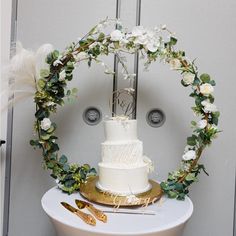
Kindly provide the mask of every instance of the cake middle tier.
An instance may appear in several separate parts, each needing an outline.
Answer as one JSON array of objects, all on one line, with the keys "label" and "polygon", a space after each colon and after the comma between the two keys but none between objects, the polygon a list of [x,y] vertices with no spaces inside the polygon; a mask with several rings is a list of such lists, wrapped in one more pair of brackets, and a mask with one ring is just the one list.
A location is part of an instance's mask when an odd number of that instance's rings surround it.
[{"label": "cake middle tier", "polygon": [[134,141],[124,141],[126,142],[117,141],[115,142],[107,141],[101,144],[102,153],[101,151],[102,158],[102,162],[104,163],[119,164],[126,164],[130,165],[134,164],[135,165],[139,163],[143,163],[143,144],[141,141],[137,140],[132,140]]}]

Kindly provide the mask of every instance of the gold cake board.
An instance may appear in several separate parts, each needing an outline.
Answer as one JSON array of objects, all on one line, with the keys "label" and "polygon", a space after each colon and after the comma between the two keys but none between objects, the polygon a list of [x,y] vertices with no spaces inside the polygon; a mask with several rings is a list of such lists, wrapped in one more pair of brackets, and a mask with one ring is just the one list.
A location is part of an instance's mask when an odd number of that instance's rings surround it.
[{"label": "gold cake board", "polygon": [[149,180],[149,182],[152,186],[150,190],[144,193],[134,195],[134,194],[123,196],[117,195],[107,191],[107,192],[102,191],[96,187],[96,184],[98,180],[98,176],[92,176],[87,179],[86,183],[82,184],[80,188],[80,191],[81,195],[90,201],[101,204],[119,207],[138,206],[151,204],[160,199],[162,195],[162,191],[160,185],[156,182],[152,180]]}]

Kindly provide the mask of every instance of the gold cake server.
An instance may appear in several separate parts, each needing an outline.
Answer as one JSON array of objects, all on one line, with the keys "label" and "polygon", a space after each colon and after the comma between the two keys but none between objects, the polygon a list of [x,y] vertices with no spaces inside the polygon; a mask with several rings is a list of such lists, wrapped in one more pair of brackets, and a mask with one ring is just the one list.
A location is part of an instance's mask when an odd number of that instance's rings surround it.
[{"label": "gold cake server", "polygon": [[75,202],[78,208],[80,209],[87,208],[95,217],[97,219],[105,223],[107,222],[107,215],[102,211],[94,207],[91,203],[84,201],[76,199]]},{"label": "gold cake server", "polygon": [[78,216],[86,223],[90,225],[94,226],[96,225],[96,221],[94,217],[91,215],[83,212],[75,208],[69,204],[65,202],[61,202],[62,205],[68,210]]}]

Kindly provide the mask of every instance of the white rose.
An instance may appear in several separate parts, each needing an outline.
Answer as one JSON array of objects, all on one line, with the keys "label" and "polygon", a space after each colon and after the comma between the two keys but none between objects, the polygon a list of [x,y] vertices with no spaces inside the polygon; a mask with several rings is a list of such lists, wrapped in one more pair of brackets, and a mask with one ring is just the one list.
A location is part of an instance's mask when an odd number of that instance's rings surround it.
[{"label": "white rose", "polygon": [[135,44],[139,44],[144,45],[148,43],[148,40],[146,35],[141,35],[137,37],[134,41]]},{"label": "white rose", "polygon": [[132,36],[137,37],[143,35],[145,32],[145,30],[143,26],[135,26],[132,30],[132,34],[131,32]]},{"label": "white rose", "polygon": [[197,127],[201,129],[204,129],[207,125],[207,121],[205,120],[201,120],[197,123]]},{"label": "white rose", "polygon": [[195,74],[189,73],[184,73],[183,76],[183,80],[184,84],[188,85],[192,84],[195,78]]},{"label": "white rose", "polygon": [[51,127],[51,122],[49,118],[44,118],[41,122],[40,126],[41,128],[42,129],[46,131],[47,130]]},{"label": "white rose", "polygon": [[159,46],[159,44],[158,43],[154,41],[149,41],[151,42],[147,43],[146,48],[147,46],[147,49],[151,52],[156,52]]},{"label": "white rose", "polygon": [[169,63],[170,65],[171,70],[175,70],[181,68],[181,64],[182,65],[179,59],[171,59]]},{"label": "white rose", "polygon": [[113,41],[120,41],[123,37],[123,35],[121,31],[119,30],[114,30],[112,33],[111,31],[110,38],[111,36],[110,40]]},{"label": "white rose", "polygon": [[188,161],[188,160],[192,160],[196,158],[196,152],[194,150],[190,150],[188,151],[182,156],[183,160]]},{"label": "white rose", "polygon": [[202,94],[207,96],[214,92],[214,89],[212,85],[208,83],[205,83],[201,85],[200,88],[200,93],[202,93]]},{"label": "white rose", "polygon": [[204,107],[204,109],[203,109],[205,113],[209,113],[218,111],[216,105],[213,104],[206,100],[202,101],[201,103]]}]

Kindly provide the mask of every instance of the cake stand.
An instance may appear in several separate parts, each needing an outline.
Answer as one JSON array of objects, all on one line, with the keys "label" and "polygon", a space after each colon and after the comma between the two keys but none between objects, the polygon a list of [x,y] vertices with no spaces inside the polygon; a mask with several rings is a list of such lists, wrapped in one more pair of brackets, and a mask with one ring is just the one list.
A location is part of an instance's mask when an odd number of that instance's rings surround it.
[{"label": "cake stand", "polygon": [[90,201],[97,203],[102,204],[113,206],[124,206],[128,207],[133,206],[148,205],[153,203],[160,199],[162,195],[162,191],[160,185],[156,182],[152,180],[149,180],[150,188],[148,191],[138,194],[134,194],[130,193],[129,195],[120,195],[107,191],[103,191],[99,189],[96,185],[99,178],[98,176],[92,176],[87,179],[86,183],[82,184],[80,188],[80,191],[81,195]]}]

